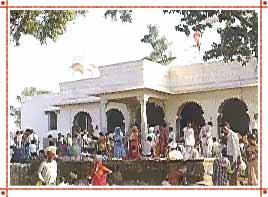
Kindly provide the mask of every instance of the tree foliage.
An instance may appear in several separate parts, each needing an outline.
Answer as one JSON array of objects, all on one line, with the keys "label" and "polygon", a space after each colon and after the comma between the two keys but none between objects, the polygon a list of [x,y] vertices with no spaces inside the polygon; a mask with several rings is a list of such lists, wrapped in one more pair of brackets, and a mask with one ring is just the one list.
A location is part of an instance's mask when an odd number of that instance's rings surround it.
[{"label": "tree foliage", "polygon": [[104,15],[106,19],[109,18],[113,21],[117,21],[118,15],[119,15],[120,20],[124,23],[132,23],[132,10],[107,10]]},{"label": "tree foliage", "polygon": [[25,87],[23,91],[21,92],[21,96],[24,97],[29,96],[33,96],[45,94],[51,93],[51,91],[43,90],[37,90],[37,88],[35,87]]},{"label": "tree foliage", "polygon": [[153,49],[148,59],[152,60],[151,61],[166,65],[166,64],[170,64],[176,57],[173,57],[171,52],[167,50],[170,45],[172,45],[170,44],[165,36],[160,36],[159,33],[158,26],[156,25],[148,25],[147,28],[149,29],[149,33],[142,38],[141,40],[143,43],[150,44]]},{"label": "tree foliage", "polygon": [[19,108],[15,108],[14,106],[10,106],[10,116],[11,116],[15,118],[14,123],[15,124],[17,128],[21,128],[21,109]]},{"label": "tree foliage", "polygon": [[16,46],[19,46],[21,37],[23,35],[31,35],[35,37],[41,44],[41,45],[46,44],[48,39],[55,41],[65,32],[68,22],[73,21],[80,15],[85,15],[86,11],[64,10],[10,10],[10,29],[11,41],[15,43]]},{"label": "tree foliage", "polygon": [[258,17],[257,13],[253,10],[165,10],[162,12],[172,14],[176,13],[181,15],[180,24],[174,27],[176,31],[184,32],[188,37],[191,31],[197,31],[204,32],[206,29],[214,27],[215,22],[209,22],[215,18],[217,23],[225,24],[219,28],[217,30],[220,36],[220,43],[212,43],[212,49],[205,52],[203,58],[205,61],[216,58],[216,59],[221,58],[226,62],[231,62],[236,59],[244,65],[248,63],[252,57],[258,58]]},{"label": "tree foliage", "polygon": [[[33,87],[25,87],[21,94],[16,97],[16,99],[21,105],[22,97],[33,96],[45,94],[51,93],[51,91],[43,90],[37,90],[37,88]],[[17,128],[21,128],[21,108],[19,107],[17,108],[12,105],[10,107],[10,116],[14,117],[14,122]]]}]

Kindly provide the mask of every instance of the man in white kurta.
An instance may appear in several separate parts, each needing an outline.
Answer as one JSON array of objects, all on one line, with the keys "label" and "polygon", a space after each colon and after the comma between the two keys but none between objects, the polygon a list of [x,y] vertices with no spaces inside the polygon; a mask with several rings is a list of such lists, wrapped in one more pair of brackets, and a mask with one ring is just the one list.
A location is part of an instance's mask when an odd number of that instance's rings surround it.
[{"label": "man in white kurta", "polygon": [[239,143],[239,139],[238,134],[231,130],[229,126],[228,128],[228,125],[225,125],[223,129],[225,136],[226,134],[227,140],[227,153],[228,157],[231,157],[233,161],[231,162],[236,162],[239,156],[241,155],[240,150]]},{"label": "man in white kurta", "polygon": [[52,155],[52,158],[48,156],[48,159],[42,162],[40,165],[38,172],[39,179],[41,180],[43,184],[48,186],[52,185],[56,185],[57,171],[57,164]]},{"label": "man in white kurta", "polygon": [[212,147],[213,143],[212,134],[212,122],[208,122],[207,125],[203,126],[201,129],[200,133],[200,137],[202,144],[202,153],[205,158],[211,157]]},{"label": "man in white kurta", "polygon": [[176,134],[173,128],[174,127],[169,127],[169,133],[170,131],[169,136],[169,137],[167,138],[172,139],[173,142],[176,142]]},{"label": "man in white kurta", "polygon": [[224,123],[223,127],[223,131],[225,135],[227,138],[227,152],[228,158],[231,164],[232,168],[232,169],[234,172],[230,178],[230,185],[237,185],[238,177],[238,167],[237,162],[239,158],[241,155],[239,144],[239,139],[238,134],[233,131],[230,129],[230,125],[228,123]]},{"label": "man in white kurta", "polygon": [[184,138],[186,151],[186,159],[189,159],[192,155],[193,150],[195,143],[194,130],[193,130],[191,122],[188,122],[186,127],[183,130],[184,134]]}]

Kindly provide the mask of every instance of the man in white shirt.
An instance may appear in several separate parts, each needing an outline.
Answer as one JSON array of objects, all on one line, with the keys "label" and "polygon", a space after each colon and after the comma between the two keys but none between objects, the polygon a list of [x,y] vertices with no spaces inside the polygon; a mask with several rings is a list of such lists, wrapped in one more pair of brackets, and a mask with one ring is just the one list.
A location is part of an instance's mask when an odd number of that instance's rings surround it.
[{"label": "man in white shirt", "polygon": [[228,158],[232,166],[232,169],[234,172],[230,179],[233,184],[230,185],[237,185],[238,172],[238,168],[237,161],[240,160],[241,153],[240,152],[239,139],[238,134],[233,131],[230,128],[230,126],[226,121],[223,126],[223,132],[224,134],[227,138],[227,152]]},{"label": "man in white shirt", "polygon": [[232,158],[232,162],[238,161],[237,160],[240,155],[241,155],[240,150],[239,143],[239,139],[238,134],[231,130],[229,125],[226,121],[223,126],[223,131],[225,135],[227,138],[227,154],[229,158]]},{"label": "man in white shirt", "polygon": [[200,134],[199,138],[200,137],[202,144],[202,153],[205,158],[211,157],[211,154],[213,142],[212,135],[212,126],[213,126],[212,122],[208,122],[207,125],[206,125],[201,128]]},{"label": "man in white shirt", "polygon": [[30,156],[31,156],[33,160],[35,160],[37,156],[37,145],[35,144],[35,140],[32,140],[31,144],[29,146],[29,150]]},{"label": "man in white shirt", "polygon": [[146,138],[150,136],[152,140],[151,143],[153,150],[153,152],[155,152],[156,144],[156,136],[154,132],[154,127],[149,127],[147,136],[146,137]]},{"label": "man in white shirt", "polygon": [[183,130],[184,134],[184,138],[186,153],[186,159],[189,159],[191,157],[195,143],[194,130],[193,130],[191,122],[188,122],[186,127]]},{"label": "man in white shirt", "polygon": [[94,130],[94,135],[93,133],[94,137],[100,138],[99,137],[99,135],[100,131],[98,127],[98,126],[97,124]]},{"label": "man in white shirt", "polygon": [[23,131],[17,131],[16,134],[15,140],[16,138],[15,142],[18,149],[22,148],[22,143]]},{"label": "man in white shirt", "polygon": [[169,136],[169,137],[167,138],[172,139],[173,142],[176,142],[176,134],[174,130],[173,131],[173,127],[169,127],[169,133],[170,131]]},{"label": "man in white shirt", "polygon": [[55,160],[54,154],[49,154],[52,152],[48,152],[47,155],[47,159],[41,163],[39,168],[38,173],[39,178],[42,182],[43,185],[47,185],[48,186],[52,185],[56,185],[57,171],[57,164]]},{"label": "man in white shirt", "polygon": [[152,155],[152,139],[149,135],[142,145],[142,155],[145,157],[151,157]]}]

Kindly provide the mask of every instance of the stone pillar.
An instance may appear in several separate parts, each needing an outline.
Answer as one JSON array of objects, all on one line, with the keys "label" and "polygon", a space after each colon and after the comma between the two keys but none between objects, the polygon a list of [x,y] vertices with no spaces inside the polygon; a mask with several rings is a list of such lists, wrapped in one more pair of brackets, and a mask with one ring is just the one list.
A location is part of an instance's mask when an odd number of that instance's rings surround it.
[{"label": "stone pillar", "polygon": [[141,109],[141,137],[142,141],[144,141],[146,137],[147,132],[148,134],[147,119],[146,108],[146,104],[149,98],[149,96],[145,95],[138,97],[140,103]]},{"label": "stone pillar", "polygon": [[100,127],[101,131],[102,132],[106,133],[107,131],[107,118],[106,113],[107,103],[108,103],[106,99],[102,99],[101,97],[100,110],[101,108],[100,117],[100,125],[101,123]]},{"label": "stone pillar", "polygon": [[136,110],[137,106],[133,104],[134,105],[130,104],[128,106],[127,104],[127,108],[129,113],[129,119],[130,127],[135,124],[136,118]]}]

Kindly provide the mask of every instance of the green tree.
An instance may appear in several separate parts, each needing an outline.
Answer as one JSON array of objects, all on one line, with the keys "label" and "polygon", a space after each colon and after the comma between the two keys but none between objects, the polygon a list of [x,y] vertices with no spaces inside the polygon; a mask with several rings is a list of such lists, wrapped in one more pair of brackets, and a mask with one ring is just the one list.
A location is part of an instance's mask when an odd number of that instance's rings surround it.
[{"label": "green tree", "polygon": [[119,16],[120,20],[124,23],[132,23],[132,10],[107,10],[104,15],[106,19],[109,18],[113,21],[117,21],[118,19],[117,20],[118,16],[118,12],[119,14]]},{"label": "green tree", "polygon": [[[163,10],[163,14],[178,14],[179,24],[175,28],[176,31],[184,32],[186,36],[190,36],[191,32],[200,31],[201,33],[210,28],[215,28],[215,24],[220,23],[224,26],[217,28],[217,32],[219,33],[220,37],[220,43],[212,43],[212,48],[204,53],[203,60],[206,61],[213,59],[217,59],[222,58],[226,62],[231,62],[235,60],[235,59],[243,65],[245,65],[249,62],[252,57],[258,58],[258,14],[253,10]],[[118,13],[120,15],[119,18],[123,18],[122,14],[114,11],[112,17],[117,18]],[[130,9],[128,12],[130,15],[130,19],[132,13]],[[216,23],[212,22],[208,22],[215,20],[216,18]]]},{"label": "green tree", "polygon": [[[19,94],[16,98],[16,99],[21,105],[22,97],[33,96],[45,94],[51,93],[51,91],[43,90],[37,90],[37,88],[33,87],[25,87],[23,91],[22,91],[20,96]],[[14,122],[17,128],[21,129],[21,108],[19,107],[14,107],[12,104],[10,107],[10,116],[14,117]]]},{"label": "green tree", "polygon": [[150,60],[154,62],[155,62],[166,65],[171,63],[177,57],[173,57],[171,52],[168,49],[168,48],[171,44],[171,42],[170,44],[165,36],[160,36],[159,33],[158,26],[156,25],[148,25],[147,28],[149,29],[149,33],[142,38],[141,40],[143,43],[150,44],[153,49],[153,50],[148,58]]},{"label": "green tree", "polygon": [[55,42],[65,31],[66,33],[66,28],[69,22],[73,21],[80,15],[84,16],[87,11],[78,10],[80,11],[72,10],[10,10],[10,31],[11,41],[15,43],[16,46],[19,46],[21,37],[23,35],[31,35],[35,37],[39,41],[41,45],[46,44],[49,38]]},{"label": "green tree", "polygon": [[[243,65],[245,65],[249,62],[252,57],[258,58],[258,18],[257,13],[253,10],[165,10],[162,12],[172,14],[178,13],[181,17],[179,22],[181,23],[174,27],[176,31],[184,32],[188,37],[191,31],[198,31],[202,33],[207,29],[214,27],[214,24],[219,23],[223,24],[223,27],[217,28],[217,31],[220,36],[220,43],[213,43],[212,48],[204,53],[203,60],[208,61],[206,60],[214,59],[223,58],[224,62],[231,62],[235,60],[235,59]],[[211,20],[216,19],[216,22],[210,22]]]},{"label": "green tree", "polygon": [[14,106],[10,106],[10,116],[14,117],[15,121],[14,119],[14,122],[17,128],[21,129],[21,109],[19,108],[15,108]]},{"label": "green tree", "polygon": [[[34,96],[38,95],[51,93],[51,91],[43,90],[37,90],[37,88],[35,87],[25,87],[23,91],[21,92],[21,96],[23,97],[30,96]],[[17,101],[18,99],[19,95],[18,97],[17,95]]]}]

